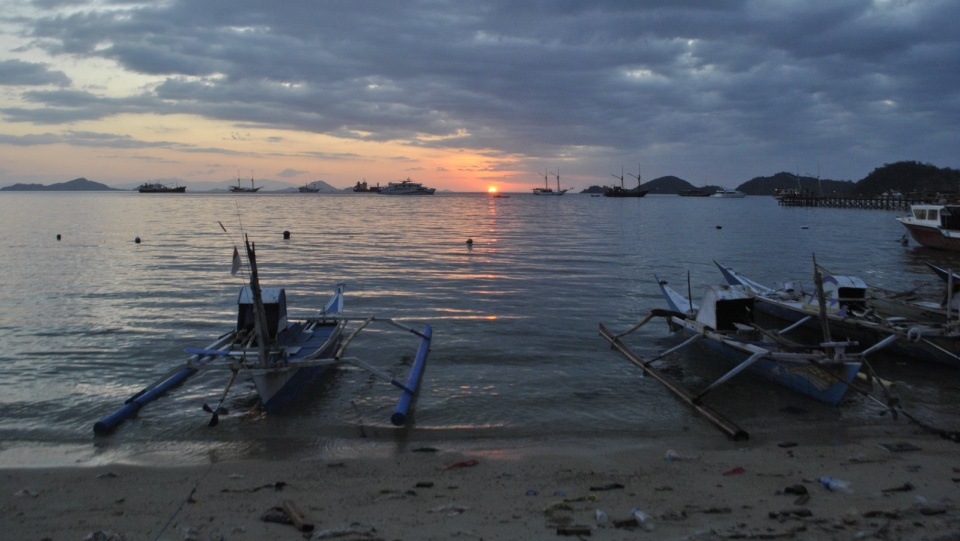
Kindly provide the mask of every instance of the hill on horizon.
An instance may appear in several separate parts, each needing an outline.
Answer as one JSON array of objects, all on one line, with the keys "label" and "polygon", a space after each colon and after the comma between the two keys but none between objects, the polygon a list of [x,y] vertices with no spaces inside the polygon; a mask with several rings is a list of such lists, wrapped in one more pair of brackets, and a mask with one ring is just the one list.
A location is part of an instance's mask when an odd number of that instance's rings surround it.
[{"label": "hill on horizon", "polygon": [[49,185],[17,183],[11,186],[0,188],[0,191],[122,191],[97,182],[95,182],[81,177],[70,181]]}]

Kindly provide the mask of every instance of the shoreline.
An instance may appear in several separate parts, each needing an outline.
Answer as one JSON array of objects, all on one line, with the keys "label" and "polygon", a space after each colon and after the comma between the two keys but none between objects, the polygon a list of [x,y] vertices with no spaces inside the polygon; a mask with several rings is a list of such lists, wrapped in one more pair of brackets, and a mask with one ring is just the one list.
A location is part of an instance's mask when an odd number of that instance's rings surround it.
[{"label": "shoreline", "polygon": [[[104,464],[74,467],[0,469],[6,490],[0,496],[5,536],[14,539],[82,539],[96,531],[117,534],[114,539],[233,540],[278,538],[397,539],[526,539],[564,536],[606,539],[855,539],[956,539],[960,534],[960,511],[956,506],[960,484],[960,457],[958,443],[900,424],[869,427],[838,443],[813,442],[806,434],[791,434],[792,439],[723,445],[689,434],[609,448],[601,441],[555,448],[490,446],[465,449],[408,445],[403,450],[352,457],[215,460],[203,465],[175,466]],[[260,520],[270,509],[283,506],[289,501],[315,528],[308,534],[291,525]],[[826,474],[849,482],[852,493],[826,490],[818,480]],[[652,516],[653,532],[637,526],[630,516],[635,507]],[[598,524],[597,509],[607,516]]]}]

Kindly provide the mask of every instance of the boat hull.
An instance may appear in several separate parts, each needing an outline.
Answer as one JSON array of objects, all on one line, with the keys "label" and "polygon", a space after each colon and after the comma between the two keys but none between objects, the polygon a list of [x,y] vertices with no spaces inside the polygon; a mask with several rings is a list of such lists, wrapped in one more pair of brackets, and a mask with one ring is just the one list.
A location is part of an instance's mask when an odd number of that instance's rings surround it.
[{"label": "boat hull", "polygon": [[309,385],[329,367],[327,366],[307,363],[320,358],[332,357],[342,340],[342,331],[344,323],[339,321],[320,324],[308,323],[304,329],[300,329],[301,323],[292,323],[288,328],[288,332],[297,334],[304,338],[292,340],[284,346],[291,348],[298,348],[298,353],[272,367],[251,369],[249,372],[260,399],[260,403],[266,413],[274,413],[283,409],[296,399],[304,390]]},{"label": "boat hull", "polygon": [[905,227],[912,238],[920,245],[928,248],[953,251],[960,251],[960,233],[929,226],[910,223],[900,218],[901,224]]},{"label": "boat hull", "polygon": [[[928,336],[913,340],[905,336],[887,348],[889,353],[922,361],[935,363],[960,368],[960,338]],[[822,329],[819,322],[819,313],[790,302],[782,302],[758,297],[755,309],[762,324],[781,326],[788,326],[808,316],[814,316],[801,326],[805,337],[814,340],[822,339]],[[845,339],[858,342],[859,346],[850,348],[851,351],[863,350],[894,334],[903,334],[893,329],[877,328],[869,328],[852,319],[830,314],[828,318],[833,339]]]}]

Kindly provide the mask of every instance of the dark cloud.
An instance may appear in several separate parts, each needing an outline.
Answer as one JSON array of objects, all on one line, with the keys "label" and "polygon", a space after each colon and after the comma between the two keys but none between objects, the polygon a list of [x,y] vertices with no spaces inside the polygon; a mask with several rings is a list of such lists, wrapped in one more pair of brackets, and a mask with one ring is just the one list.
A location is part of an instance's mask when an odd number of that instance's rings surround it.
[{"label": "dark cloud", "polygon": [[6,85],[10,86],[21,85],[27,86],[48,85],[66,86],[70,84],[70,79],[61,71],[50,71],[44,65],[16,60],[5,60],[0,62],[0,85]]},{"label": "dark cloud", "polygon": [[[50,10],[24,21],[24,34],[49,54],[110,60],[128,71],[165,79],[139,95],[118,99],[70,89],[24,91],[23,100],[35,106],[3,108],[5,121],[48,125],[136,112],[191,114],[246,125],[322,133],[368,141],[406,140],[411,146],[483,149],[492,156],[511,155],[536,165],[572,156],[580,161],[569,169],[602,174],[622,161],[651,163],[656,172],[712,182],[823,163],[834,178],[858,178],[885,162],[911,158],[955,167],[960,109],[960,37],[953,26],[960,17],[960,3],[946,0],[909,1],[709,2],[690,1],[544,2],[423,0],[410,2],[302,1],[271,3],[249,0],[150,3],[116,2],[109,11],[75,2],[45,1],[34,4]],[[67,77],[36,64],[0,62],[0,73],[22,71],[4,84],[69,85]]]}]

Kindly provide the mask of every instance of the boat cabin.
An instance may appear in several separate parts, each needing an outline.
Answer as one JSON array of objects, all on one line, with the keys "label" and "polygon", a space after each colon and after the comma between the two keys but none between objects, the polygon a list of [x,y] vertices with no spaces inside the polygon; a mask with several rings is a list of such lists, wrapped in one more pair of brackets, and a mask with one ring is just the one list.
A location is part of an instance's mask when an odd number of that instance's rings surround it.
[{"label": "boat cabin", "polygon": [[742,286],[734,285],[709,286],[702,299],[696,318],[697,322],[718,331],[729,331],[736,330],[738,325],[751,325],[754,320],[754,297]]},{"label": "boat cabin", "polygon": [[[868,287],[864,281],[857,277],[849,276],[826,275],[822,277],[824,296],[829,311],[842,310],[844,306],[849,310],[864,311],[866,306]],[[817,304],[816,296],[812,296],[810,303]]]},{"label": "boat cabin", "polygon": [[960,230],[960,206],[956,205],[935,205],[926,204],[911,206],[911,211],[914,223],[951,230]]},{"label": "boat cabin", "polygon": [[[285,291],[283,288],[261,288],[261,295],[267,322],[267,332],[270,339],[275,339],[279,333],[287,328],[287,307]],[[238,302],[238,310],[237,331],[248,330],[252,331],[255,327],[255,316],[253,296],[250,286],[244,286],[240,291]]]}]

